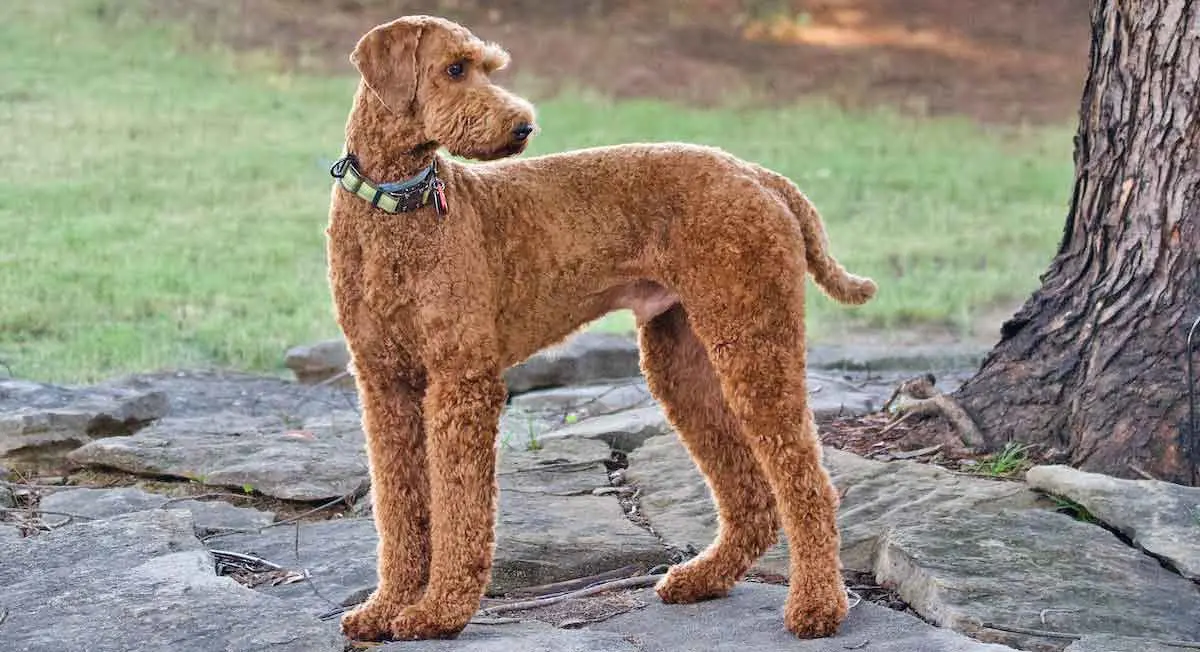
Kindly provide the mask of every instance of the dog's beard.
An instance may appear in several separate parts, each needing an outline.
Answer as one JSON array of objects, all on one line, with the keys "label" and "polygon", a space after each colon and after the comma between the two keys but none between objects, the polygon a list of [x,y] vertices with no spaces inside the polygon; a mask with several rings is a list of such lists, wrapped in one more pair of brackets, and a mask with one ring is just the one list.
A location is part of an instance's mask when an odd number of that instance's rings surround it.
[{"label": "dog's beard", "polygon": [[495,148],[473,148],[469,150],[453,152],[457,155],[475,160],[484,161],[496,160],[513,156],[520,154],[527,148],[528,141],[523,142],[510,142]]}]

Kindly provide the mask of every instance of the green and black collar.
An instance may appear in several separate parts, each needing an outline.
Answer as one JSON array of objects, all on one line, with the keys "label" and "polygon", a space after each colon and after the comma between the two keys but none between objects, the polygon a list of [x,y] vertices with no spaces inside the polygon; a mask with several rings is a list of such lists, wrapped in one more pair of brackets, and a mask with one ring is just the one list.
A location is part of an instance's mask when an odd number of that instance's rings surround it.
[{"label": "green and black collar", "polygon": [[375,183],[360,172],[356,156],[344,151],[343,156],[331,166],[330,173],[344,189],[368,202],[373,206],[390,213],[396,213],[413,211],[432,204],[438,215],[446,215],[447,207],[443,182],[437,175],[437,159],[410,178],[397,182]]}]

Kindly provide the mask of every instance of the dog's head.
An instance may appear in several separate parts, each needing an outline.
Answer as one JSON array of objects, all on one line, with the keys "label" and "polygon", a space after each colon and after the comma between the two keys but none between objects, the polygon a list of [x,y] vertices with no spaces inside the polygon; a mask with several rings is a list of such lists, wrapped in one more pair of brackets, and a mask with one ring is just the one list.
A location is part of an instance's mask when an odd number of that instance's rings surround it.
[{"label": "dog's head", "polygon": [[480,40],[464,27],[444,19],[427,16],[410,16],[377,26],[361,38],[350,57],[366,86],[387,109],[399,119],[412,121],[420,131],[422,139],[442,145],[453,154],[480,160],[496,159],[517,154],[524,150],[534,130],[534,110],[531,104],[491,82],[488,75],[508,64],[508,54],[499,46]]}]

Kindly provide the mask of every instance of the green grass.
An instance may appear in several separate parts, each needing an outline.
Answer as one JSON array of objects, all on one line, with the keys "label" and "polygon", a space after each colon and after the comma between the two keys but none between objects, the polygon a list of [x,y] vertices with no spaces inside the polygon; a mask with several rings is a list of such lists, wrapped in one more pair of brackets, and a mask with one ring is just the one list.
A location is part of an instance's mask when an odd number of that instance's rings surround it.
[{"label": "green grass", "polygon": [[[329,195],[328,160],[336,155],[355,79],[291,75],[251,58],[185,47],[183,32],[145,24],[131,5],[114,0],[61,0],[0,4],[0,140],[6,147],[0,171],[0,357],[20,377],[81,382],[129,371],[208,365],[277,372],[287,345],[336,335],[326,284],[323,231]],[[780,110],[690,110],[659,102],[609,102],[575,93],[539,102],[541,129],[533,154],[622,141],[685,140],[717,145],[788,174],[814,199],[826,218],[835,254],[853,271],[873,276],[882,286],[877,300],[850,311],[812,292],[810,329],[816,339],[833,336],[849,325],[885,328],[932,324],[964,328],[980,310],[1027,295],[1052,255],[1065,213],[1071,175],[1069,128],[1028,131],[992,136],[964,122],[909,120],[883,113],[846,114],[821,103]],[[627,329],[629,322],[617,316],[602,326]]]},{"label": "green grass", "polygon": [[1013,477],[1027,470],[1032,464],[1029,458],[1029,451],[1035,446],[1030,444],[1022,444],[1015,442],[1008,442],[1002,450],[981,460],[976,472],[980,474],[995,477]]}]

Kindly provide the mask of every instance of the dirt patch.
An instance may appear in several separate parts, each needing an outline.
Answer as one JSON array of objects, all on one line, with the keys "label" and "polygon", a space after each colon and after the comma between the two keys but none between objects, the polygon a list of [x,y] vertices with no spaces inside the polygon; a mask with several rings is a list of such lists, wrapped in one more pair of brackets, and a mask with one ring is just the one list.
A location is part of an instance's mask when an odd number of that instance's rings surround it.
[{"label": "dirt patch", "polygon": [[461,21],[483,37],[502,43],[513,55],[511,74],[535,77],[544,92],[579,86],[619,98],[654,97],[703,106],[733,102],[777,105],[816,95],[849,107],[888,105],[919,116],[956,114],[991,123],[1047,123],[1074,119],[1086,70],[1089,38],[1088,3],[1081,0],[660,0],[628,1],[442,0],[164,0],[154,10],[161,19],[189,21],[201,42],[222,42],[242,50],[265,50],[278,53],[285,65],[325,72],[349,72],[348,54],[359,36],[371,26],[403,14],[436,13]]}]

